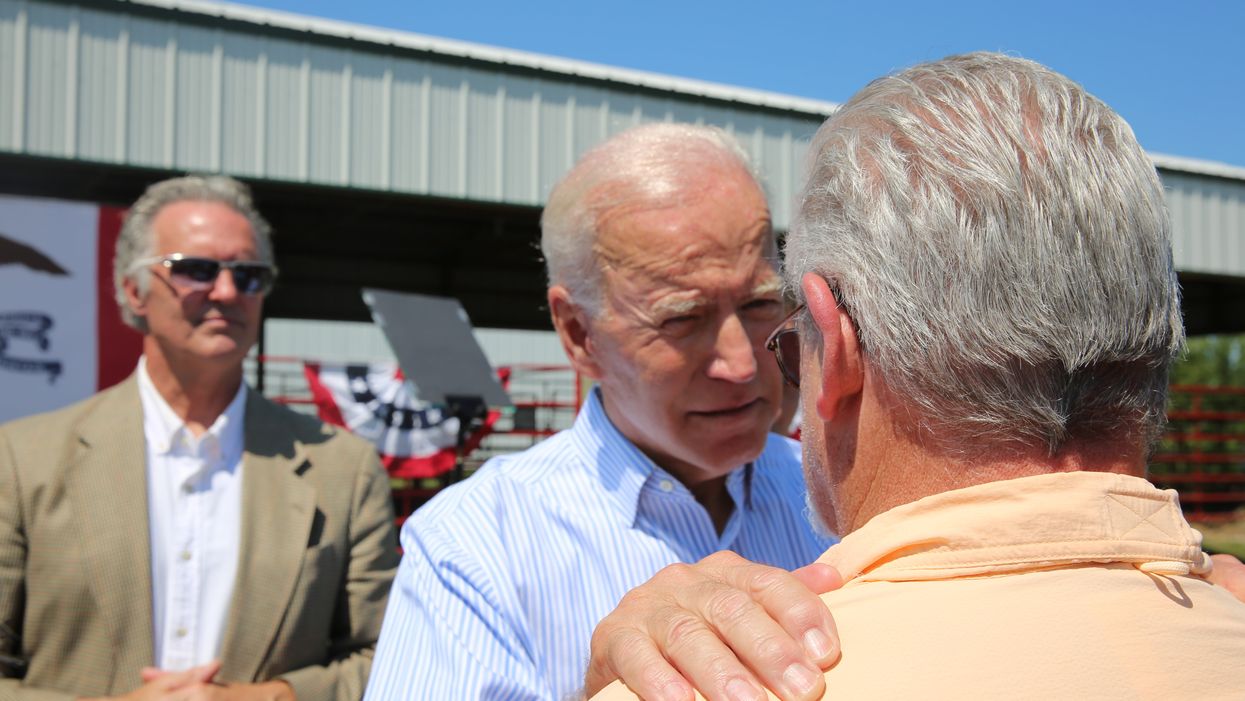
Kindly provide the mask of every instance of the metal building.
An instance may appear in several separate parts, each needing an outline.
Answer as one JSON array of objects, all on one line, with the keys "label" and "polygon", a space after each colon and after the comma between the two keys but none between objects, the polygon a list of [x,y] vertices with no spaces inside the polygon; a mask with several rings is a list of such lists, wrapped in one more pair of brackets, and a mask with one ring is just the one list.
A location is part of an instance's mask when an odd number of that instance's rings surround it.
[{"label": "metal building", "polygon": [[[252,182],[261,208],[275,225],[282,283],[266,305],[270,317],[364,321],[368,315],[357,290],[363,285],[458,297],[479,326],[525,329],[548,329],[537,249],[539,207],[548,191],[579,154],[611,134],[645,120],[687,121],[721,125],[738,136],[756,159],[767,182],[776,225],[785,228],[807,139],[834,104],[226,4],[188,0],[0,0],[0,192],[127,204],[151,181],[184,171],[224,171]],[[1156,156],[1170,199],[1190,332],[1245,331],[1245,168]]]},{"label": "metal building", "polygon": [[541,271],[536,248],[539,208],[547,192],[580,153],[610,135],[640,122],[658,120],[720,124],[738,136],[757,159],[771,191],[776,223],[784,227],[803,145],[833,104],[695,82],[223,4],[158,0],[140,2],[0,0],[0,191],[127,203],[151,180],[181,171],[225,171],[253,182],[259,203],[276,228],[282,284],[266,306],[272,317],[367,319],[357,290],[360,284],[458,297],[479,326],[547,329]]},{"label": "metal building", "polygon": [[1187,331],[1191,334],[1245,332],[1245,168],[1179,157],[1151,154],[1164,184],[1173,228],[1173,251],[1183,290],[1183,306]]}]

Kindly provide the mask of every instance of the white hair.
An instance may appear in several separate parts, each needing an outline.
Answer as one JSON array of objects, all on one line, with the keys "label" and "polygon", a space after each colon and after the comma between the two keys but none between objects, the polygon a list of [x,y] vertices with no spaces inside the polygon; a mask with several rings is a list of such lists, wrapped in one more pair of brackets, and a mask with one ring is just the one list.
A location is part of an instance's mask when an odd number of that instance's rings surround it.
[{"label": "white hair", "polygon": [[128,304],[124,288],[124,280],[133,278],[142,296],[148,292],[151,273],[147,267],[133,268],[135,261],[154,255],[154,232],[151,226],[159,212],[166,206],[177,202],[190,201],[218,202],[228,206],[247,219],[254,234],[260,261],[272,265],[273,261],[270,227],[254,206],[249,188],[239,181],[224,175],[188,175],[151,184],[127,212],[116,245],[114,261],[114,281],[115,295],[123,319],[127,324],[143,333],[147,331],[145,319],[133,313]]},{"label": "white hair", "polygon": [[718,127],[669,123],[653,123],[627,129],[585,153],[554,188],[543,211],[541,221],[541,246],[550,285],[566,286],[573,300],[595,317],[602,309],[601,271],[595,251],[602,222],[619,213],[675,206],[705,182],[706,173],[739,167],[764,191],[745,151],[731,135]]},{"label": "white hair", "polygon": [[1074,82],[1034,62],[998,54],[975,53],[923,64],[869,84],[821,127],[810,148],[809,175],[786,246],[786,279],[794,287],[808,271],[828,279],[858,328],[862,349],[888,389],[909,407],[921,432],[947,449],[974,449],[1010,444],[1043,445],[1053,454],[1068,439],[1124,429],[1154,438],[1164,423],[1168,367],[1183,345],[1183,327],[1162,187],[1153,166],[1124,120]]}]

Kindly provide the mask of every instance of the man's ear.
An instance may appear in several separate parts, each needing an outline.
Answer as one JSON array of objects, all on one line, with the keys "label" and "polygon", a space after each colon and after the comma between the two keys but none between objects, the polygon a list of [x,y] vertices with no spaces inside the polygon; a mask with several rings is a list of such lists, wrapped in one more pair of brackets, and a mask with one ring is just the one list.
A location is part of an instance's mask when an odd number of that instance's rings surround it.
[{"label": "man's ear", "polygon": [[814,273],[808,273],[802,278],[801,286],[809,313],[822,339],[822,352],[820,360],[820,384],[816,389],[816,409],[819,417],[826,422],[833,420],[845,406],[852,404],[863,389],[864,371],[858,336],[852,321],[844,309],[840,308],[826,279]]},{"label": "man's ear", "polygon": [[127,306],[134,315],[140,317],[145,318],[146,314],[146,300],[144,296],[140,295],[138,286],[135,280],[131,277],[124,278],[122,287],[124,294]]},{"label": "man's ear", "polygon": [[551,285],[546,294],[552,320],[565,352],[576,372],[594,380],[599,380],[601,375],[599,366],[596,360],[593,345],[589,331],[590,320],[586,312],[578,305],[574,303],[568,290],[563,285]]}]

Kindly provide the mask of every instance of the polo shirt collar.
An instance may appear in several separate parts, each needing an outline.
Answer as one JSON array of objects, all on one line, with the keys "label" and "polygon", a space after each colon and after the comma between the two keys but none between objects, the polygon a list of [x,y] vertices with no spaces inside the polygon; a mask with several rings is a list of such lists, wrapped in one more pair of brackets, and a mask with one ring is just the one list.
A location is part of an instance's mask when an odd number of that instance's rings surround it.
[{"label": "polo shirt collar", "polygon": [[1159,490],[1144,479],[1126,475],[1098,472],[1067,472],[1004,480],[933,495],[879,514],[827,551],[819,560],[832,565],[849,581],[913,581],[989,575],[1045,567],[1055,567],[1094,562],[1127,562],[1155,574],[1200,574],[1210,571],[1210,560],[1201,550],[1201,535],[1184,521],[1175,490]]}]

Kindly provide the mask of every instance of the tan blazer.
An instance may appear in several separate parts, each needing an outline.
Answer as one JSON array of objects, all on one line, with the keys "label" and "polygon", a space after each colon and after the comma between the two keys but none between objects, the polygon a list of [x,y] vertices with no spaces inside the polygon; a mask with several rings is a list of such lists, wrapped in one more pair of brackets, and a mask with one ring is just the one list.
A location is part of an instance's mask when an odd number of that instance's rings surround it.
[{"label": "tan blazer", "polygon": [[[0,425],[0,620],[21,637],[18,644],[0,630],[0,652],[24,656],[30,662],[24,680],[2,679],[15,673],[0,663],[0,699],[55,701],[85,695],[114,695],[138,688],[140,668],[153,663],[152,597],[144,434],[136,378],[132,378],[69,408]],[[373,448],[362,440],[274,404],[251,391],[246,404],[241,549],[236,585],[224,635],[221,680],[235,682],[287,679],[301,701],[361,699],[397,558],[389,484]]]}]

